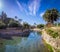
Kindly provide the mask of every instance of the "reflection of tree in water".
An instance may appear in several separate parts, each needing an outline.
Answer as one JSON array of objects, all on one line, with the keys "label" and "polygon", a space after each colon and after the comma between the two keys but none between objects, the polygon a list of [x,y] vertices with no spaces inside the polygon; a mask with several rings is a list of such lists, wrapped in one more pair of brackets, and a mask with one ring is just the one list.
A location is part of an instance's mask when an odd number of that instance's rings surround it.
[{"label": "reflection of tree in water", "polygon": [[6,52],[10,52],[8,51],[13,52],[15,52],[13,51],[18,52],[47,52],[48,51],[47,48],[46,49],[43,43],[40,42],[42,42],[39,35],[36,35],[39,33],[33,32],[31,33],[30,33],[29,37],[27,39],[23,38],[22,39],[21,43],[17,44],[19,45],[13,46],[7,45],[6,48]]},{"label": "reflection of tree in water", "polygon": [[0,38],[0,52],[4,52],[5,50],[5,46],[3,42],[4,42],[4,40]]}]

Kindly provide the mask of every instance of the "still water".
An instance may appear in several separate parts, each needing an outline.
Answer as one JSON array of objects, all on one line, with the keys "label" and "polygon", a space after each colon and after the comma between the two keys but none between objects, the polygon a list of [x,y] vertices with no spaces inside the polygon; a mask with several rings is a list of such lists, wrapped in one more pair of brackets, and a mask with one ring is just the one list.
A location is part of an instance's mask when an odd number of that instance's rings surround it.
[{"label": "still water", "polygon": [[[28,37],[13,37],[13,40],[5,40],[5,41],[4,44],[5,42],[4,47],[4,52],[49,52],[46,46],[45,46],[40,33],[36,32],[31,32]],[[2,48],[2,50],[3,50],[3,49]],[[0,50],[0,52],[1,52],[1,51]]]}]

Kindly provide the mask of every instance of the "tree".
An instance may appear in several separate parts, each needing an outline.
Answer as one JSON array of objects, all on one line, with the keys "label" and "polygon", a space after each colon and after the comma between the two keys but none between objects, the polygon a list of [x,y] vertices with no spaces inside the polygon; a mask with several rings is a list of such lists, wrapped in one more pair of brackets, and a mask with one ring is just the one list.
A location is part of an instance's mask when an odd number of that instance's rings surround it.
[{"label": "tree", "polygon": [[0,19],[0,29],[5,29],[6,27],[5,23],[3,23]]},{"label": "tree", "polygon": [[3,10],[1,14],[1,19],[4,20],[7,18],[7,15]]},{"label": "tree", "polygon": [[18,22],[21,21],[21,19],[18,20],[20,21],[16,20],[14,20],[18,18],[19,17],[15,16],[15,19],[7,17],[7,15],[3,10],[0,16],[0,21],[2,21],[1,25],[3,22],[6,26],[6,27],[10,26],[8,27],[18,27],[19,25],[20,29],[22,25]]},{"label": "tree", "polygon": [[57,21],[59,18],[59,14],[58,16],[59,12],[57,9],[54,8],[50,10],[47,10],[43,16],[43,19],[49,23],[53,24],[55,22],[53,21]]},{"label": "tree", "polygon": [[7,25],[10,27],[19,27],[19,22],[18,22],[14,20],[10,20],[9,24]]},{"label": "tree", "polygon": [[24,30],[26,27],[28,29],[30,26],[28,23],[24,22],[23,25]]},{"label": "tree", "polygon": [[2,22],[5,23],[6,27],[7,25],[12,18],[8,18],[6,13],[3,11],[2,12],[0,16],[0,20],[4,21]]},{"label": "tree", "polygon": [[38,27],[36,28],[44,28],[44,24],[40,24],[36,26]]},{"label": "tree", "polygon": [[5,24],[9,23],[7,21],[7,15],[3,10],[0,16],[1,17],[0,20],[2,20]]},{"label": "tree", "polygon": [[[58,23],[58,27],[59,25],[60,27],[60,23]],[[54,24],[56,27],[57,23]]]}]

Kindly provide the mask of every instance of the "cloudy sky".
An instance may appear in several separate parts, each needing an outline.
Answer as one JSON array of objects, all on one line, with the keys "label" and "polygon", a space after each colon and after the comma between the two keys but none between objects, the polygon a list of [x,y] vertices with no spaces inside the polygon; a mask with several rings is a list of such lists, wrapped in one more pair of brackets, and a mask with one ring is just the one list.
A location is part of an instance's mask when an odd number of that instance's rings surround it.
[{"label": "cloudy sky", "polygon": [[43,17],[44,12],[48,9],[55,8],[60,11],[60,0],[0,0],[0,13],[3,11],[7,13],[8,16],[14,18],[14,16],[18,16],[18,19],[22,19],[24,21],[28,22],[30,24],[35,24],[33,23],[41,24],[41,23],[45,24],[45,20],[44,22],[42,15]]}]

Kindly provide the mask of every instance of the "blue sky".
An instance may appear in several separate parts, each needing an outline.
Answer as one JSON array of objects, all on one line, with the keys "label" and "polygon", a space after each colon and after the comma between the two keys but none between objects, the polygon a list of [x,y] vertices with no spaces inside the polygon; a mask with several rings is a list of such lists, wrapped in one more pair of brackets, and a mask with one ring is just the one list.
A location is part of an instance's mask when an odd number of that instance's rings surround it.
[{"label": "blue sky", "polygon": [[14,18],[15,15],[16,17],[17,15],[18,19],[22,19],[25,23],[25,21],[29,23],[30,24],[35,24],[33,23],[41,24],[41,23],[45,24],[45,20],[44,22],[42,15],[43,17],[44,12],[48,9],[55,8],[60,11],[60,0],[0,0],[0,13],[3,11],[7,13],[8,16]]}]

